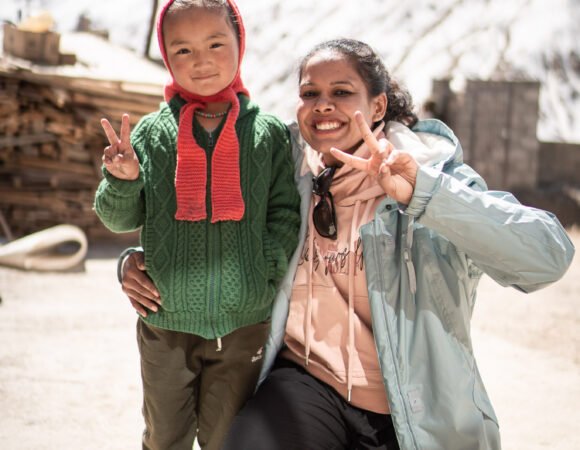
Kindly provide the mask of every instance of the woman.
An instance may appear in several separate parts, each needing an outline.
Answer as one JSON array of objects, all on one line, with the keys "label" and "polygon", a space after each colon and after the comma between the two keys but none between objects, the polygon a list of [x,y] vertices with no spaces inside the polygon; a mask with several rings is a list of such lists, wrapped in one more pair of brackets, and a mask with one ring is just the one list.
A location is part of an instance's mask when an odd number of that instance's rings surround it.
[{"label": "woman", "polygon": [[[520,205],[510,193],[487,191],[484,181],[462,161],[462,150],[454,134],[439,120],[416,121],[410,96],[391,79],[379,57],[367,45],[350,39],[320,43],[304,59],[300,67],[300,99],[297,110],[298,128],[307,145],[295,134],[296,181],[302,196],[301,241],[276,299],[260,384],[256,392],[234,420],[223,449],[265,449],[498,449],[500,444],[497,420],[479,375],[471,348],[470,323],[479,279],[484,272],[501,283],[529,293],[561,278],[569,265],[575,250],[562,227],[552,214]],[[137,310],[144,314],[155,305],[144,286],[154,289],[137,268],[139,256],[134,254],[125,265],[123,286]]]}]

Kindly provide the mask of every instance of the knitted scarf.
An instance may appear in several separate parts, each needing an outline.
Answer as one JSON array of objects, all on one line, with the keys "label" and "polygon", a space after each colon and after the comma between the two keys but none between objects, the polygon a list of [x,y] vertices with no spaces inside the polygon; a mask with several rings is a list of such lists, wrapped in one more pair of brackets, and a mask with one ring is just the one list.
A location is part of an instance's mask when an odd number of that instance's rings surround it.
[{"label": "knitted scarf", "polygon": [[211,177],[212,223],[229,220],[239,221],[243,217],[245,208],[240,185],[239,154],[239,144],[235,129],[235,124],[239,114],[240,106],[237,94],[249,95],[240,77],[240,68],[245,45],[245,31],[240,13],[233,0],[227,0],[237,19],[237,26],[239,33],[239,59],[238,70],[231,84],[219,92],[211,96],[201,96],[187,91],[176,82],[171,71],[164,44],[162,26],[165,13],[174,0],[169,0],[162,8],[157,24],[157,33],[161,54],[171,77],[170,81],[165,85],[164,96],[167,102],[177,94],[187,102],[181,109],[180,113],[177,144],[177,163],[175,181],[177,208],[175,216],[176,220],[198,221],[207,219],[206,202],[207,164],[205,151],[196,141],[193,135],[193,122],[195,109],[204,109],[208,102],[231,102],[231,107],[213,152],[211,168]]}]

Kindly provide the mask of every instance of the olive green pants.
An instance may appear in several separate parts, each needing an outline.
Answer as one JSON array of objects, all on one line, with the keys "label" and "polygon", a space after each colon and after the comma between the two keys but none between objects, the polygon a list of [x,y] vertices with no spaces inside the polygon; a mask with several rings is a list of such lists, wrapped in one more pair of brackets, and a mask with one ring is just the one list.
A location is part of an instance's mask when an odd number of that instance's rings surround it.
[{"label": "olive green pants", "polygon": [[263,346],[267,338],[270,326],[269,321],[239,329],[221,338],[221,349],[217,340],[209,340],[191,334],[166,330],[151,326],[139,319],[137,325],[137,337],[140,354],[143,389],[143,414],[145,422],[145,430],[143,436],[143,450],[191,450],[195,437],[203,450],[219,450],[233,418],[246,401],[254,392],[262,363]]}]

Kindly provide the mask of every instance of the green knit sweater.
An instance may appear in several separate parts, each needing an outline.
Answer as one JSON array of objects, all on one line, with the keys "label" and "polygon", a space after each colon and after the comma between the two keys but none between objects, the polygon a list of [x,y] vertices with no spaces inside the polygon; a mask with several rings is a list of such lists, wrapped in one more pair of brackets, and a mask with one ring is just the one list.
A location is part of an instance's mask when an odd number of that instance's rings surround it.
[{"label": "green knit sweater", "polygon": [[105,225],[114,232],[127,232],[141,228],[141,243],[144,249],[147,272],[161,293],[162,305],[157,313],[150,313],[145,320],[152,325],[167,329],[191,333],[210,339],[223,336],[238,328],[268,319],[278,283],[286,271],[289,258],[296,248],[300,221],[299,211],[300,201],[293,176],[294,171],[288,130],[277,118],[259,112],[259,107],[240,95],[240,112],[236,125],[240,149],[240,174],[242,195],[245,203],[245,213],[242,220],[211,223],[211,162],[212,140],[199,124],[194,124],[194,137],[207,154],[207,220],[196,222],[175,220],[176,202],[174,182],[176,166],[176,146],[179,112],[184,103],[179,97],[161,106],[160,110],[144,117],[132,132],[131,141],[140,161],[140,176],[135,182],[116,179],[104,169],[104,178],[96,191],[95,210]]}]

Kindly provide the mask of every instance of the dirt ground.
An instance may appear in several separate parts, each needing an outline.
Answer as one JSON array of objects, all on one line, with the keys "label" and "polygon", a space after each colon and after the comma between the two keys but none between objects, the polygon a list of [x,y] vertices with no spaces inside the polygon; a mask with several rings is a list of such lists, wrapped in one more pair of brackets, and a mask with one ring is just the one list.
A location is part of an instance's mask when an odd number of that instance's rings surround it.
[{"label": "dirt ground", "polygon": [[[0,450],[135,450],[139,448],[142,423],[140,408],[140,380],[134,327],[136,316],[120,289],[115,276],[116,258],[123,246],[98,244],[91,247],[84,270],[70,273],[32,273],[0,267]],[[474,347],[484,380],[500,421],[504,450],[565,450],[580,449],[580,307],[580,257],[576,256],[572,266],[563,279],[551,287],[530,295],[500,287],[488,278],[482,280],[473,321]],[[576,247],[580,249],[580,230],[571,230]]]}]

